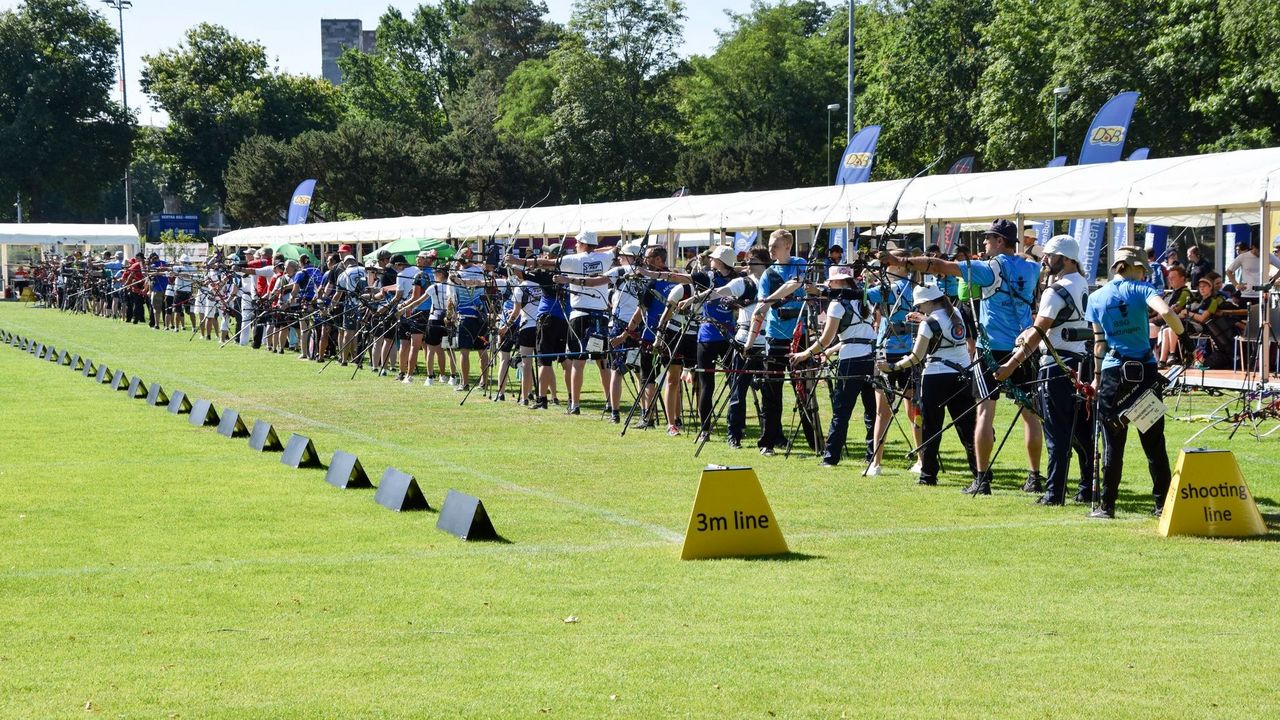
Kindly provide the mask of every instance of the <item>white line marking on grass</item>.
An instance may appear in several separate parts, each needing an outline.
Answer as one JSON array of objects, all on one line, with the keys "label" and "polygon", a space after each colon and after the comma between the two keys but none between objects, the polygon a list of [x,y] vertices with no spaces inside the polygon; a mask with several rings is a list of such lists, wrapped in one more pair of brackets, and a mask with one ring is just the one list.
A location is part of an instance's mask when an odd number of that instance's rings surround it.
[{"label": "white line marking on grass", "polygon": [[173,563],[103,565],[78,567],[40,568],[0,572],[0,579],[26,579],[107,574],[130,574],[191,572],[212,572],[257,567],[298,567],[355,565],[428,559],[451,555],[457,550],[470,551],[474,554],[482,554],[488,551],[500,551],[500,557],[510,553],[527,554],[559,553],[566,554],[581,554],[651,548],[669,548],[670,544],[662,540],[632,543],[602,543],[586,545],[561,545],[473,543],[469,545],[443,543],[440,549],[390,553],[376,553],[268,558],[260,557],[234,558]]},{"label": "white line marking on grass", "polygon": [[[789,539],[818,539],[867,538],[888,536],[976,531],[1012,530],[1069,526],[1096,525],[1101,526],[1108,524],[1103,521],[1080,517],[1082,518],[1035,522],[1017,522],[964,525],[909,527],[863,528],[844,530],[789,533],[785,533]],[[1117,518],[1109,523],[1130,523],[1151,520],[1147,517],[1136,516],[1131,518]]]},{"label": "white line marking on grass", "polygon": [[[253,401],[231,393],[222,388],[208,385],[196,380],[144,363],[140,367],[162,373],[192,387],[217,393],[224,397],[233,398],[245,408],[263,410],[316,427],[380,446],[384,448],[409,453],[417,459],[493,484],[500,488],[534,497],[572,509],[591,514],[612,523],[645,531],[670,543],[683,542],[683,534],[663,526],[631,518],[608,509],[587,504],[544,490],[521,485],[459,463],[442,459],[412,447],[398,444],[303,415]],[[61,336],[53,336],[58,343],[75,341]],[[96,355],[100,354],[101,348],[84,346]]]}]

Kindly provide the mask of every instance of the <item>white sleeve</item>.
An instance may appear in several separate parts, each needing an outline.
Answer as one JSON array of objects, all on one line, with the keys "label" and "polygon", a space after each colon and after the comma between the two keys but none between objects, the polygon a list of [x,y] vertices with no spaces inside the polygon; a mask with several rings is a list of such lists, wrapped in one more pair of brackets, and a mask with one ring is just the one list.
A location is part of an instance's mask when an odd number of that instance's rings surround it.
[{"label": "white sleeve", "polygon": [[1057,317],[1060,312],[1065,308],[1065,304],[1057,292],[1052,291],[1052,286],[1042,293],[1037,313],[1037,317],[1043,317],[1052,319]]},{"label": "white sleeve", "polygon": [[838,320],[844,317],[845,310],[842,303],[835,301],[831,301],[826,310],[826,314],[829,318]]},{"label": "white sleeve", "polygon": [[667,298],[669,302],[679,302],[684,299],[685,291],[685,285],[675,285],[669,292]]}]

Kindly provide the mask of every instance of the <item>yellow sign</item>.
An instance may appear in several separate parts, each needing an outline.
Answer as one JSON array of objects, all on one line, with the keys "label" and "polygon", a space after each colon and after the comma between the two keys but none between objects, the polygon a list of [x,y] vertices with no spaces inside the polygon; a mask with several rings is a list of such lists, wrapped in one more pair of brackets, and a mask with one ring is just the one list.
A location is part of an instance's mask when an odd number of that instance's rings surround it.
[{"label": "yellow sign", "polygon": [[872,153],[864,152],[848,153],[843,164],[847,168],[858,168],[870,166],[872,159]]},{"label": "yellow sign", "polygon": [[1271,218],[1269,239],[1272,244],[1280,240],[1280,207],[1272,207],[1270,211],[1270,218]]},{"label": "yellow sign", "polygon": [[681,554],[682,560],[697,559],[775,555],[788,553],[788,547],[755,473],[751,468],[736,468],[710,465],[702,472]]},{"label": "yellow sign", "polygon": [[1267,534],[1267,529],[1232,453],[1228,451],[1192,449],[1180,453],[1158,527],[1160,536],[1189,535],[1211,537],[1245,537]]}]

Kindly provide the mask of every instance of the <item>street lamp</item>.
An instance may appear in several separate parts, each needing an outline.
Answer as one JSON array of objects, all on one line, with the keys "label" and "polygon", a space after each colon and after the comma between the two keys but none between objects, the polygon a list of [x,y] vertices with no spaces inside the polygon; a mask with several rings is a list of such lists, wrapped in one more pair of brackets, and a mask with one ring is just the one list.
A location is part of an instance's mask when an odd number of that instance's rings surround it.
[{"label": "street lamp", "polygon": [[832,113],[841,109],[841,105],[837,103],[833,103],[826,106],[827,114],[827,174],[830,182],[834,180],[831,176],[832,169],[830,161],[831,159],[831,121]]},{"label": "street lamp", "polygon": [[1058,109],[1059,101],[1067,95],[1069,91],[1069,86],[1062,86],[1054,88],[1053,93],[1054,98],[1053,117],[1052,159],[1057,157],[1057,142],[1058,138],[1057,129]]},{"label": "street lamp", "polygon": [[[112,8],[117,10],[119,19],[120,43],[120,67],[122,102],[127,114],[129,110],[127,98],[127,82],[125,60],[123,17],[123,10],[132,6],[131,0],[102,0],[102,2]],[[124,184],[125,196],[125,218],[127,223],[132,223],[131,187],[130,166],[132,158],[130,153],[125,170]]]}]

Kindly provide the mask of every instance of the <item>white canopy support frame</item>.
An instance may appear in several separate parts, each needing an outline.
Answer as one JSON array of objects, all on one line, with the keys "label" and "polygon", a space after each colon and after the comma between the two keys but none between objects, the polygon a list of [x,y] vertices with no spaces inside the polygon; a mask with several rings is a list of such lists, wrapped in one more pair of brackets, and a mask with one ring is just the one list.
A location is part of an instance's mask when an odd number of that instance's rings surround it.
[{"label": "white canopy support frame", "polygon": [[9,284],[8,257],[8,245],[31,246],[122,246],[128,254],[134,252],[139,243],[139,237],[136,228],[128,224],[15,223],[0,223],[0,275],[6,288]]}]

